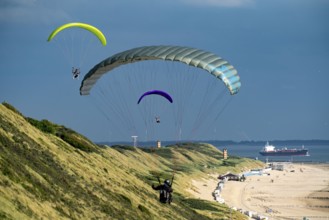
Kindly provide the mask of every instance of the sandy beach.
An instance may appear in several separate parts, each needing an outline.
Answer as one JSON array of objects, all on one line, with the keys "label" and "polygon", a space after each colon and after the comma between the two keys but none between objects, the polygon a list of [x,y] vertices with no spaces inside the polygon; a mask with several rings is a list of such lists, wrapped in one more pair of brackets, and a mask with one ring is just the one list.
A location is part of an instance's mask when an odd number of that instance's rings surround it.
[{"label": "sandy beach", "polygon": [[[231,181],[227,181],[224,185],[221,195],[227,205],[235,208],[256,212],[261,215],[269,217],[269,219],[303,219],[304,216],[310,219],[329,219],[329,164],[286,164],[283,171],[273,170],[269,171],[269,175],[260,175],[248,176],[245,182]],[[207,200],[214,201],[212,193],[216,188],[219,180],[215,178],[219,175],[209,175],[207,179],[197,180],[192,180],[192,188],[188,190],[194,197]]]}]

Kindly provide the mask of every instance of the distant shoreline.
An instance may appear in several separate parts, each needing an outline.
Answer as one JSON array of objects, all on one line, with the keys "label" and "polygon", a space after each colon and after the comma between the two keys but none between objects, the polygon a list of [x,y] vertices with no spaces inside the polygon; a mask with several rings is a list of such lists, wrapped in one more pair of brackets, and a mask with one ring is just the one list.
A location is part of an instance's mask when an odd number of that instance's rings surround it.
[{"label": "distant shoreline", "polygon": [[[224,146],[227,145],[244,145],[259,146],[263,146],[267,141],[275,146],[287,146],[294,145],[294,146],[298,145],[302,146],[303,145],[307,146],[314,145],[329,145],[329,140],[323,140],[315,139],[313,140],[280,140],[248,141],[243,141],[221,140],[196,140],[190,141],[192,140],[186,141],[188,140],[182,141],[162,141],[162,145],[164,146],[177,143],[190,143],[188,142],[197,143],[208,143],[213,145],[215,144],[219,144]],[[98,141],[100,142],[95,142],[96,144],[105,145],[109,145],[109,146],[118,144],[127,145],[133,145],[131,141],[116,141],[112,142],[104,141]],[[138,146],[145,147],[149,146],[153,146],[157,145],[155,140],[153,141],[138,141]]]},{"label": "distant shoreline", "polygon": [[[329,161],[324,162],[324,161],[305,160],[292,161],[284,160],[280,160],[274,159],[276,160],[268,160],[268,163],[284,163],[301,164],[311,164],[309,165],[315,164],[313,165],[320,164],[329,164]],[[258,160],[262,161],[262,162],[266,163],[266,160],[258,158]],[[256,158],[247,157],[241,157],[243,158],[254,159]]]}]

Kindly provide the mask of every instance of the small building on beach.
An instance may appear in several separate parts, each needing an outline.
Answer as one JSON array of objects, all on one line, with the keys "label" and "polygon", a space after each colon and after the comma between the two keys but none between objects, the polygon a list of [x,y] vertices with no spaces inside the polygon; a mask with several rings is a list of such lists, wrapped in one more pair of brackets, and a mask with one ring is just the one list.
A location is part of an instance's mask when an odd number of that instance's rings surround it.
[{"label": "small building on beach", "polygon": [[286,167],[287,164],[285,163],[272,163],[271,166],[272,170],[276,170],[283,171]]}]

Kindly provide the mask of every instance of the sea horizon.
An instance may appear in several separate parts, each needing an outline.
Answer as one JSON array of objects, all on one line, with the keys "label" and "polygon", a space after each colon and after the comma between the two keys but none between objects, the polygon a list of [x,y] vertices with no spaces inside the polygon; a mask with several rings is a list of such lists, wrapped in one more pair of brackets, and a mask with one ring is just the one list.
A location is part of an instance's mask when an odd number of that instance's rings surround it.
[{"label": "sea horizon", "polygon": [[[329,140],[283,140],[261,141],[241,141],[237,142],[228,140],[230,141],[200,140],[202,141],[162,141],[161,144],[163,146],[171,145],[179,143],[194,142],[208,143],[211,144],[220,150],[227,149],[229,156],[233,156],[244,157],[263,161],[264,162],[282,162],[305,163],[329,163]],[[259,154],[259,152],[264,146],[268,142],[273,145],[277,148],[281,148],[285,147],[290,148],[301,148],[303,147],[309,150],[309,156],[272,156],[266,157]],[[100,142],[96,144],[102,144],[110,146],[117,145],[128,145],[133,146],[133,141],[129,142]],[[137,147],[151,147],[156,146],[156,141],[149,141],[145,142],[141,141],[142,142],[137,142]]]}]

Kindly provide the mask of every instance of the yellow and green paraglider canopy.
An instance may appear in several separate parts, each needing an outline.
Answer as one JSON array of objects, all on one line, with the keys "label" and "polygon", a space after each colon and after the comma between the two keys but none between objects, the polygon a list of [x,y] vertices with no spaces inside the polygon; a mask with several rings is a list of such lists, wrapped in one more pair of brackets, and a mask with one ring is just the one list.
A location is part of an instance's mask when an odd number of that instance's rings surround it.
[{"label": "yellow and green paraglider canopy", "polygon": [[47,41],[51,41],[58,33],[65,29],[75,27],[82,28],[91,32],[92,33],[99,39],[103,46],[104,46],[107,44],[106,39],[103,33],[97,28],[91,25],[84,23],[75,22],[73,23],[68,23],[61,26],[60,26],[53,31],[49,36]]}]

